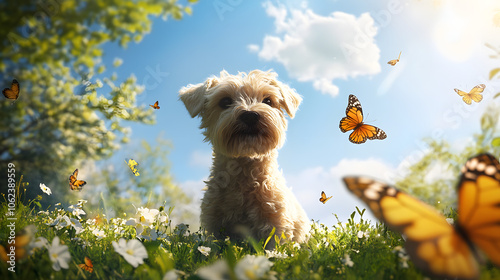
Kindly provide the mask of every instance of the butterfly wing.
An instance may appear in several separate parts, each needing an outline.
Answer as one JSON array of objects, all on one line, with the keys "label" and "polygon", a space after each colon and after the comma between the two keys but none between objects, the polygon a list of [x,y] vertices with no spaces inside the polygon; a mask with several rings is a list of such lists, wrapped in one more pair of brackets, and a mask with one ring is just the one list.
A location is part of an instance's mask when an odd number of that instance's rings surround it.
[{"label": "butterfly wing", "polygon": [[327,197],[325,193],[323,192],[325,191],[322,191],[321,196],[319,200],[321,202],[324,204],[334,196]]},{"label": "butterfly wing", "polygon": [[472,95],[477,94],[481,94],[484,90],[486,86],[484,84],[480,84],[476,86],[468,93]]},{"label": "butterfly wing", "polygon": [[462,175],[458,187],[458,219],[459,225],[473,243],[478,245],[497,266],[500,266],[500,165],[497,159],[489,154],[482,154],[470,159],[465,165],[462,170]]},{"label": "butterfly wing", "polygon": [[351,94],[349,97],[348,101],[348,105],[346,109],[346,117],[342,118],[339,125],[340,130],[344,133],[350,130],[351,130],[355,129],[358,124],[362,123],[363,119],[363,114],[361,105],[357,97]]},{"label": "butterfly wing", "polygon": [[5,88],[2,92],[5,97],[9,99],[13,99],[15,100],[18,98],[19,94],[19,89],[20,89],[18,81],[15,79],[12,81],[11,88]]},{"label": "butterfly wing", "polygon": [[477,262],[465,239],[450,225],[446,221],[444,217],[433,208],[419,200],[393,187],[368,178],[360,177],[344,177],[344,181],[348,189],[365,202],[377,218],[386,224],[390,229],[402,233],[406,238],[406,249],[412,260],[416,266],[434,276],[465,279],[473,279],[478,277],[479,271]]},{"label": "butterfly wing", "polygon": [[86,183],[86,181],[81,180],[77,180],[78,173],[78,169],[77,168],[69,178],[69,183],[71,190],[81,190]]},{"label": "butterfly wing", "polygon": [[485,85],[483,84],[481,84],[476,86],[470,91],[469,96],[472,100],[476,102],[480,102],[483,98],[482,94],[481,94],[484,90],[485,89]]},{"label": "butterfly wing", "polygon": [[155,109],[160,109],[159,102],[157,101],[153,104],[155,105],[148,105],[151,107]]},{"label": "butterfly wing", "polygon": [[387,136],[385,132],[379,128],[371,125],[365,124],[363,124],[357,128],[350,134],[349,138],[350,142],[357,144],[361,144],[365,142],[368,139],[372,140],[377,139],[382,140],[386,138]]},{"label": "butterfly wing", "polygon": [[86,270],[91,273],[93,272],[93,265],[91,259],[86,256],[85,255],[84,262],[83,264],[79,264],[78,266],[83,269]]},{"label": "butterfly wing", "polygon": [[463,97],[463,100],[466,104],[471,105],[472,101],[470,94],[456,88],[453,90],[459,95]]},{"label": "butterfly wing", "polygon": [[129,167],[134,174],[136,176],[140,176],[140,175],[137,168],[135,167],[139,165],[135,160],[131,159],[129,159],[127,164],[128,164]]}]

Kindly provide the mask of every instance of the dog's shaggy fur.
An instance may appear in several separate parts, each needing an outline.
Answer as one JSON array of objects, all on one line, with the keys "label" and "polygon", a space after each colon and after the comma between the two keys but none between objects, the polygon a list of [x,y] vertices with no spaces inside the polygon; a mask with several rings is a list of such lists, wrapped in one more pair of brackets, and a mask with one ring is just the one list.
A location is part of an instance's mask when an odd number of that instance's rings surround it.
[{"label": "dog's shaggy fur", "polygon": [[253,70],[247,74],[229,75],[226,71],[222,71],[219,77],[208,78],[203,84],[189,85],[181,89],[180,97],[192,117],[201,116],[201,127],[206,140],[213,145],[213,164],[201,208],[201,226],[218,237],[227,236],[238,239],[249,236],[259,240],[268,236],[274,226],[279,237],[283,232],[289,239],[299,242],[305,241],[309,225],[307,216],[290,189],[286,187],[285,181],[277,162],[277,150],[284,144],[287,125],[283,109],[292,119],[302,99],[295,91],[276,79],[277,74],[270,71]]}]

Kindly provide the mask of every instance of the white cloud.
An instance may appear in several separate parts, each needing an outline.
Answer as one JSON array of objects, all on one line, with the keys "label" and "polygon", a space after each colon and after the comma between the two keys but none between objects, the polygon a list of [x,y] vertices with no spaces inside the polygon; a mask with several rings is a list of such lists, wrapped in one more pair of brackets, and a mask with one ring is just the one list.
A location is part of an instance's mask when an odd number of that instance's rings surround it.
[{"label": "white cloud", "polygon": [[[346,222],[352,212],[355,211],[355,206],[359,206],[360,210],[367,207],[364,203],[347,190],[342,180],[342,177],[351,175],[368,176],[386,183],[392,183],[392,181],[387,179],[395,171],[392,167],[380,160],[371,158],[366,160],[348,159],[341,160],[337,165],[327,168],[320,166],[308,168],[297,174],[285,175],[288,187],[290,187],[305,210],[310,219],[318,220],[328,226],[336,225],[337,221],[333,214],[337,214],[341,222]],[[322,190],[329,196],[334,196],[324,205],[318,201]],[[375,223],[376,219],[368,209],[363,218],[372,220]],[[360,219],[357,214],[355,219]]]},{"label": "white cloud", "polygon": [[[332,81],[340,78],[345,79],[362,75],[371,75],[381,72],[381,67],[379,63],[380,51],[374,40],[377,30],[373,19],[368,13],[364,13],[358,17],[342,12],[335,12],[328,16],[317,15],[305,6],[301,10],[291,9],[290,16],[284,5],[275,6],[268,1],[264,6],[268,15],[275,19],[275,29],[281,36],[268,35],[263,39],[263,43],[258,54],[261,59],[276,61],[284,65],[291,76],[302,82],[313,82],[314,88],[325,94],[336,96],[340,90]],[[257,50],[254,44],[249,50]]]},{"label": "white cloud", "polygon": [[212,151],[204,151],[196,150],[191,153],[190,158],[189,164],[193,166],[202,167],[208,169],[211,167],[212,161]]},{"label": "white cloud", "polygon": [[255,53],[259,52],[260,48],[260,46],[255,44],[251,44],[247,46],[248,50],[251,52]]}]

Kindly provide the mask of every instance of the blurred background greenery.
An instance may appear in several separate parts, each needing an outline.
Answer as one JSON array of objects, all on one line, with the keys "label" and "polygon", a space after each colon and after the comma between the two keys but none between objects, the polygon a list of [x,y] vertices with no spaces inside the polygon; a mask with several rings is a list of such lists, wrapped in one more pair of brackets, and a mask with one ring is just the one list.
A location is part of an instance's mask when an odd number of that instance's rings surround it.
[{"label": "blurred background greenery", "polygon": [[[40,194],[39,183],[43,182],[52,189],[52,195],[42,201],[44,209],[58,202],[67,201],[76,195],[68,187],[68,177],[77,168],[92,166],[92,186],[84,190],[95,194],[89,202],[97,212],[114,213],[135,212],[134,206],[157,208],[162,205],[183,205],[191,200],[173,181],[170,174],[168,156],[170,145],[166,139],[158,139],[154,147],[144,141],[141,149],[133,153],[142,168],[148,168],[148,176],[136,177],[131,173],[118,172],[107,159],[129,141],[130,130],[127,124],[133,122],[153,125],[156,121],[154,111],[135,102],[144,89],[133,74],[119,82],[119,78],[113,70],[124,61],[118,57],[109,65],[102,60],[105,44],[117,44],[125,49],[132,42],[138,43],[151,31],[153,18],[161,17],[165,20],[180,20],[191,13],[191,6],[197,0],[190,0],[182,4],[175,0],[138,0],[76,1],[70,0],[22,1],[0,1],[0,50],[0,83],[8,86],[15,77],[20,81],[21,95],[30,96],[16,101],[4,100],[0,103],[0,167],[12,163],[16,164],[17,179],[22,174],[25,180],[34,191],[27,191],[25,200],[30,200]],[[193,214],[188,210],[181,207],[172,214],[186,218]],[[91,84],[87,78],[99,73],[102,78]],[[2,195],[6,193],[6,185],[0,183]],[[98,213],[90,213],[89,217]]]}]

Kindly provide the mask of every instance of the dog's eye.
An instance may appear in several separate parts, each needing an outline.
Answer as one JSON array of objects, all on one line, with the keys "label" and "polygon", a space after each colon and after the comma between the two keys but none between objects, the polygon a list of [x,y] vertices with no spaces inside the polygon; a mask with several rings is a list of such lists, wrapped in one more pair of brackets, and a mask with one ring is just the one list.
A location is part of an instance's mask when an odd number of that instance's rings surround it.
[{"label": "dog's eye", "polygon": [[221,109],[225,109],[229,108],[229,107],[233,102],[233,100],[229,97],[226,97],[222,98],[219,102],[219,107],[223,108]]},{"label": "dog's eye", "polygon": [[272,100],[270,100],[272,99],[268,97],[266,98],[261,102],[266,104],[268,104],[266,105],[272,106],[273,104]]}]

